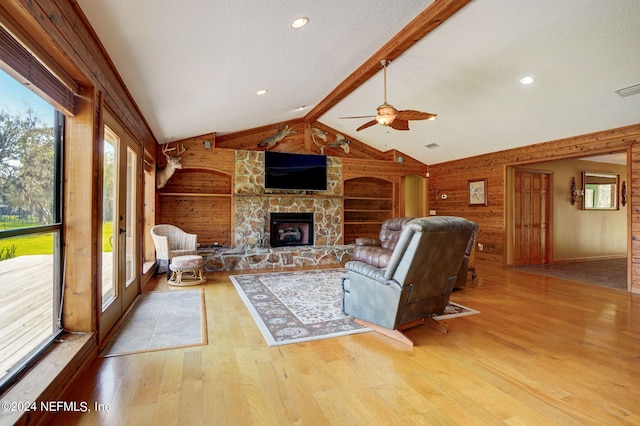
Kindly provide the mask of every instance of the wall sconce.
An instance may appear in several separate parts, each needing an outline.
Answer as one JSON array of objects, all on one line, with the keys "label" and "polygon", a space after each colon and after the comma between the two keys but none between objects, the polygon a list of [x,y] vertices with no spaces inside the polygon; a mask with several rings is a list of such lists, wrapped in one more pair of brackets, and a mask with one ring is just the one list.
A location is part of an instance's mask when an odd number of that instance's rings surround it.
[{"label": "wall sconce", "polygon": [[570,201],[571,205],[575,204],[577,200],[581,199],[584,195],[584,190],[578,190],[576,186],[575,177],[572,177],[570,189]]}]

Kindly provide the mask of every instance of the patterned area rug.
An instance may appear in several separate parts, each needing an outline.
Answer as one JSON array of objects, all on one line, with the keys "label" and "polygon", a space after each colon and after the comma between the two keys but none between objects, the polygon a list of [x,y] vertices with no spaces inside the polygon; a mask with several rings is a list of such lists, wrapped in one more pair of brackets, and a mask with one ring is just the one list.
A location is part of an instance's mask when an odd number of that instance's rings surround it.
[{"label": "patterned area rug", "polygon": [[161,291],[141,294],[101,353],[100,357],[105,357],[207,344],[206,319],[205,313],[204,296],[203,290]]},{"label": "patterned area rug", "polygon": [[[328,270],[315,270],[281,273],[283,272],[229,276],[231,280],[256,322],[269,346],[274,346],[346,335],[370,331],[355,322],[353,318],[342,313],[341,304],[342,291],[341,286],[341,279],[345,274],[345,269],[332,269]],[[474,314],[479,312],[451,302],[444,314],[435,319],[444,319]]]}]

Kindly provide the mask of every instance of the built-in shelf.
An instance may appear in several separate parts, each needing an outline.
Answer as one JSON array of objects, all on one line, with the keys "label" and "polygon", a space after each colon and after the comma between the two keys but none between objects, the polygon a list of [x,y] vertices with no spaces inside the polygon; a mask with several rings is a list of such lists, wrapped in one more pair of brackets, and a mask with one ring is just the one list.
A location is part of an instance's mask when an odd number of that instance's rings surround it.
[{"label": "built-in shelf", "polygon": [[169,196],[190,197],[231,197],[231,194],[224,194],[202,193],[165,193],[159,192],[158,194],[161,196]]},{"label": "built-in shelf", "polygon": [[230,245],[232,241],[231,225],[232,221],[233,189],[233,180],[231,175],[211,170],[198,169],[185,167],[176,171],[163,189],[157,192],[159,200],[156,213],[158,223],[167,223],[175,225],[189,233],[198,234],[198,242],[205,244],[217,242],[223,245]]},{"label": "built-in shelf", "polygon": [[386,220],[394,216],[394,198],[395,194],[392,182],[374,177],[362,177],[345,180],[344,185],[344,243],[349,243],[360,237],[378,238],[381,224]]}]

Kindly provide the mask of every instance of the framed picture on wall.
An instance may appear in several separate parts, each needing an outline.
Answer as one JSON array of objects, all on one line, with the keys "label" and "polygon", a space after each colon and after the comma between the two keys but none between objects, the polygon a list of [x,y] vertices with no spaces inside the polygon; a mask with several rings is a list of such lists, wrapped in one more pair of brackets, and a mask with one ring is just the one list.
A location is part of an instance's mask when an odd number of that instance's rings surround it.
[{"label": "framed picture on wall", "polygon": [[469,206],[478,205],[488,206],[487,193],[487,179],[486,179],[468,180],[468,202]]}]

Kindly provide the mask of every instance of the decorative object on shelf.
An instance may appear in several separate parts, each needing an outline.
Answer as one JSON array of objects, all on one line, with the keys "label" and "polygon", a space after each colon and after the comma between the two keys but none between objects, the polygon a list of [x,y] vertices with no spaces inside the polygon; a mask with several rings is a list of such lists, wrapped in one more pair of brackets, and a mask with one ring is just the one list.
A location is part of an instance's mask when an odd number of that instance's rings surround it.
[{"label": "decorative object on shelf", "polygon": [[626,181],[624,181],[622,182],[621,191],[621,202],[622,206],[626,206],[627,200],[627,194]]},{"label": "decorative object on shelf", "polygon": [[397,130],[409,130],[409,126],[408,122],[411,120],[435,120],[436,114],[414,110],[398,110],[387,102],[387,85],[386,70],[390,60],[384,59],[379,62],[383,68],[384,76],[384,103],[377,107],[377,115],[371,116],[341,117],[342,118],[374,118],[357,128],[356,131],[359,131],[377,124],[387,127],[387,126]]},{"label": "decorative object on shelf", "polygon": [[576,186],[575,177],[572,177],[570,188],[570,204],[573,205],[584,196],[584,190],[578,190]]},{"label": "decorative object on shelf", "polygon": [[[181,160],[179,156],[186,151],[185,145],[180,144],[173,148],[169,148],[169,144],[163,145],[162,151],[166,158],[167,164],[165,168],[158,170],[156,178],[156,185],[158,189],[162,189],[173,175],[176,169],[182,169]],[[169,155],[169,151],[170,152],[175,150],[175,156]]]},{"label": "decorative object on shelf", "polygon": [[262,147],[266,146],[266,150],[270,149],[278,143],[280,142],[288,136],[293,134],[296,132],[290,128],[288,124],[287,124],[275,134],[272,136],[267,137],[263,139],[258,143],[258,147]]},{"label": "decorative object on shelf", "polygon": [[487,179],[486,179],[468,180],[468,202],[469,206],[478,205],[488,206],[487,189]]},{"label": "decorative object on shelf", "polygon": [[[343,149],[346,154],[349,154],[350,149],[349,145],[353,141],[348,140],[341,134],[336,133],[335,142],[329,142],[327,133],[317,128],[312,128],[311,135],[314,143],[320,150],[323,155],[325,147],[339,147]],[[322,140],[322,144],[317,141],[316,137]]]}]

